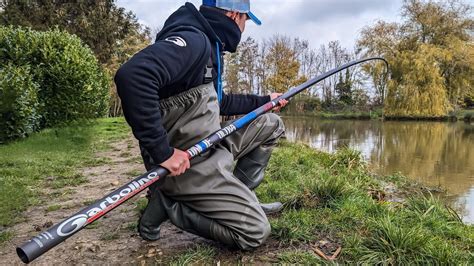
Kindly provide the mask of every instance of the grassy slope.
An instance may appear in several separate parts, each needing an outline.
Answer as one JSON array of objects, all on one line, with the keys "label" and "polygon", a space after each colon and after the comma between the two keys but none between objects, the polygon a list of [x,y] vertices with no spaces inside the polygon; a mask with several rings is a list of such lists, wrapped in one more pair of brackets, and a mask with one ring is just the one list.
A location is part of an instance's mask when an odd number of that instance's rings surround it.
[{"label": "grassy slope", "polygon": [[[315,241],[329,235],[341,242],[344,249],[339,260],[346,262],[390,263],[474,263],[474,227],[462,224],[456,214],[435,197],[425,193],[418,187],[409,184],[405,178],[397,176],[382,177],[376,178],[368,173],[359,153],[349,150],[342,150],[333,155],[312,150],[302,145],[283,144],[276,152],[269,167],[267,182],[260,187],[257,192],[262,201],[282,200],[288,205],[282,215],[271,220],[274,237],[287,244]],[[406,200],[400,203],[387,201],[384,196],[383,187],[391,183],[399,187],[399,191],[404,194]]]},{"label": "grassy slope", "polygon": [[55,189],[67,186],[72,187],[86,181],[79,173],[78,168],[97,163],[92,155],[96,151],[106,149],[109,141],[122,138],[129,130],[122,119],[102,119],[93,122],[81,123],[64,128],[44,130],[31,136],[25,140],[18,141],[7,145],[0,146],[0,243],[7,240],[11,237],[11,233],[3,229],[21,219],[21,212],[31,205],[38,205],[49,197],[55,197],[54,193],[46,196],[41,194],[41,188]]},{"label": "grassy slope", "polygon": [[[274,259],[282,263],[317,264],[325,263],[309,249],[308,245],[324,239],[330,239],[342,247],[342,252],[336,261],[345,263],[390,264],[474,264],[474,227],[463,224],[455,213],[426,189],[413,183],[401,176],[375,177],[367,171],[359,153],[349,150],[341,150],[333,155],[311,149],[304,145],[282,143],[272,157],[264,183],[256,190],[261,202],[282,201],[287,206],[280,215],[271,217],[272,237],[280,242],[281,251]],[[177,264],[184,262],[209,263],[227,259],[205,246],[199,246],[174,258],[171,262]],[[391,201],[384,191],[385,187],[397,188],[397,196],[406,199],[398,202]]]}]

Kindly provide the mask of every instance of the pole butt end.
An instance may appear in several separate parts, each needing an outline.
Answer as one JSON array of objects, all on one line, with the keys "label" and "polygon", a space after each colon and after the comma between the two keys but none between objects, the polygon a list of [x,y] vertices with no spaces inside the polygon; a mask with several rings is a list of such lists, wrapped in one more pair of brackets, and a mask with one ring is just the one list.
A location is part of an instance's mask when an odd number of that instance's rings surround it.
[{"label": "pole butt end", "polygon": [[21,260],[23,262],[27,264],[31,261],[30,260],[24,251],[19,247],[17,247],[16,250],[17,254]]}]

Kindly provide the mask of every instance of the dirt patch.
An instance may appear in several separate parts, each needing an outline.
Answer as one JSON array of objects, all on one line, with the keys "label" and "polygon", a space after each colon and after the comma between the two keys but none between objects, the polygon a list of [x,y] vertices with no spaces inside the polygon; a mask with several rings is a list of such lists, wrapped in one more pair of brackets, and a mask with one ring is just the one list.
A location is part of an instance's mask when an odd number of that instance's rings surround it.
[{"label": "dirt patch", "polygon": [[[149,263],[151,258],[169,256],[197,243],[206,241],[206,240],[180,230],[167,222],[162,225],[162,238],[154,242],[143,241],[136,233],[136,223],[138,218],[137,201],[145,196],[144,192],[130,200],[85,229],[70,238],[34,261],[31,265],[112,264],[141,264],[145,257]],[[59,189],[46,188],[42,191],[44,204],[30,208],[23,213],[25,219],[11,227],[10,231],[14,233],[14,237],[0,248],[0,265],[21,265],[22,263],[16,255],[15,247],[56,223],[64,219],[123,184],[131,179],[130,173],[137,172],[145,172],[143,165],[133,158],[139,155],[138,146],[131,136],[129,138],[113,144],[109,151],[97,153],[95,158],[106,158],[106,164],[99,165],[82,169],[81,173],[88,181],[77,186]]]}]

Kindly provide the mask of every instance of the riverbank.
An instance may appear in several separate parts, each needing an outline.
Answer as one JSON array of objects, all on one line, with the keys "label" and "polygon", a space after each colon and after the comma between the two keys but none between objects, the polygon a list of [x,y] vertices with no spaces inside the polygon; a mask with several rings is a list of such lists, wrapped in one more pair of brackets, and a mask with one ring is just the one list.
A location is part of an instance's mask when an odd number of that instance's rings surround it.
[{"label": "riverbank", "polygon": [[[453,264],[465,264],[474,263],[472,252],[474,248],[474,226],[463,225],[456,213],[427,189],[398,175],[380,177],[369,173],[359,153],[345,149],[333,154],[316,151],[304,145],[283,142],[275,151],[267,171],[266,179],[256,192],[263,203],[279,199],[286,204],[281,214],[271,216],[272,235],[265,245],[253,252],[235,252],[177,229],[168,223],[164,225],[162,239],[155,242],[141,241],[135,231],[139,211],[146,202],[142,194],[110,213],[106,217],[39,258],[37,263],[146,263],[226,263],[323,263],[334,256],[334,261],[341,263],[353,263],[358,262],[396,264],[408,263]],[[2,216],[0,231],[0,261],[20,262],[14,253],[14,247],[52,224],[57,222],[143,171],[138,149],[123,119],[101,119],[90,125],[41,132],[26,140],[0,147],[1,179],[0,203]]]},{"label": "riverbank", "polygon": [[347,119],[352,120],[382,120],[382,111],[380,110],[364,112],[352,111],[331,112],[329,111],[310,111],[298,112],[286,111],[282,111],[282,115],[290,117],[293,116],[302,117],[300,116],[309,117],[320,119],[335,120],[343,120]]},{"label": "riverbank", "polygon": [[321,119],[334,120],[376,120],[399,121],[434,121],[457,122],[455,121],[474,122],[474,110],[460,110],[452,113],[446,116],[438,117],[391,117],[383,116],[383,111],[380,109],[377,110],[364,112],[360,111],[346,111],[337,112],[319,111],[298,112],[300,113],[291,112],[287,112],[283,111],[281,115],[288,116],[309,117]]}]

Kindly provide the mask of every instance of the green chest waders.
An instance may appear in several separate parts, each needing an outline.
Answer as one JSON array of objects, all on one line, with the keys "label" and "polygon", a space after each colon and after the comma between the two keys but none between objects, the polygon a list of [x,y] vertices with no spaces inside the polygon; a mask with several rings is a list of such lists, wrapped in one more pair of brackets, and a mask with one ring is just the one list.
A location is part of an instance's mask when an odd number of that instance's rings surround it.
[{"label": "green chest waders", "polygon": [[[233,160],[238,160],[237,166],[244,166],[253,169],[254,174],[239,170],[249,179],[260,177],[264,170],[255,170],[252,165],[262,165],[262,162],[246,162],[246,155],[256,154],[256,148],[262,146],[269,152],[283,132],[284,128],[280,118],[273,114],[266,114],[253,121],[248,127],[244,128],[200,156],[191,161],[191,168],[178,177],[167,177],[159,184],[151,189],[149,203],[140,220],[139,231],[144,239],[154,240],[159,238],[159,225],[167,219],[179,228],[203,237],[245,250],[249,250],[261,245],[271,232],[267,218],[254,193],[234,175]],[[211,82],[159,102],[159,106],[163,120],[163,125],[167,131],[171,146],[183,150],[221,128],[219,116],[219,107],[215,90]],[[145,149],[141,149],[146,167],[150,169],[154,164]]]}]

